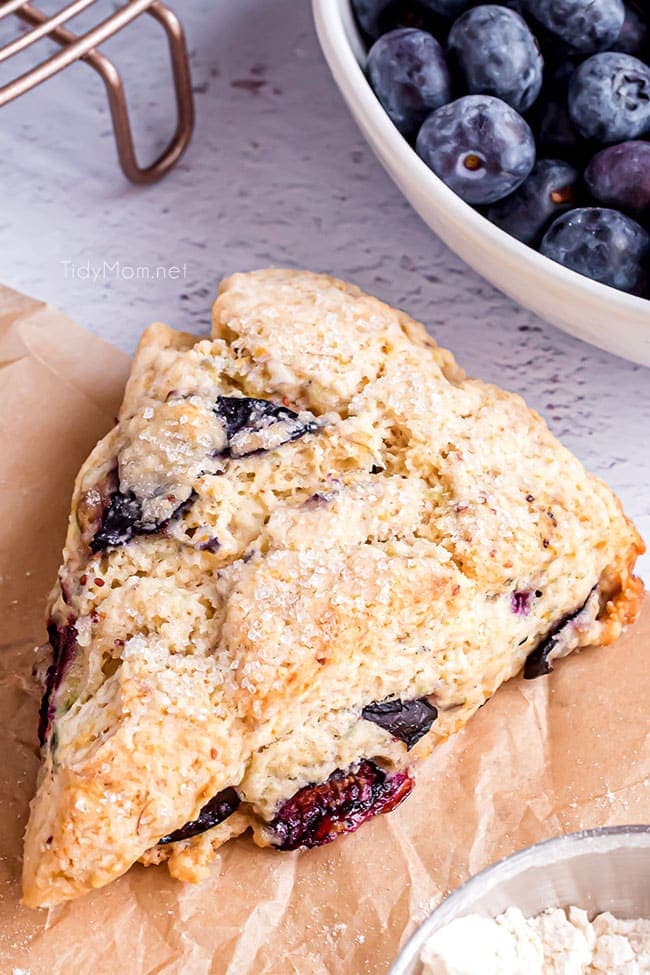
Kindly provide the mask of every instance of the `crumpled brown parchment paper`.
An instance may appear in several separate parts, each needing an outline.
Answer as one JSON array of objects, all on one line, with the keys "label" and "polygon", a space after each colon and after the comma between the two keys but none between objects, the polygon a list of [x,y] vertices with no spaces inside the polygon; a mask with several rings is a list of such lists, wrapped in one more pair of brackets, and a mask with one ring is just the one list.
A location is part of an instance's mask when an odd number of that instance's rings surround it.
[{"label": "crumpled brown parchment paper", "polygon": [[74,475],[88,451],[113,422],[129,364],[128,359],[50,307],[0,287],[0,565],[2,605],[0,648],[0,975],[300,975],[385,975],[403,940],[445,894],[487,864],[528,844],[563,832],[600,825],[650,822],[650,601],[639,623],[613,647],[586,651],[560,662],[552,676],[527,683],[519,678],[501,689],[462,732],[444,745],[419,769],[417,789],[399,809],[331,846],[305,853],[282,853],[257,849],[247,837],[223,847],[206,883],[187,887],[171,879],[164,868],[136,867],[111,886],[48,913],[31,911],[19,905],[21,841],[38,764],[36,737],[38,693],[30,678],[34,647],[44,639],[43,606],[58,567]]}]

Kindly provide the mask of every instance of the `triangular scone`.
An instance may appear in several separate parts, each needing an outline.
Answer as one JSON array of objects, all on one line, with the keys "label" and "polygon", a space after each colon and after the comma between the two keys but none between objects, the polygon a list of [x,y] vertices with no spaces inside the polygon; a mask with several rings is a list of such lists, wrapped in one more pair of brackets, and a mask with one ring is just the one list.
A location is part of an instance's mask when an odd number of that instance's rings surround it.
[{"label": "triangular scone", "polygon": [[269,270],[233,276],[222,284],[214,309],[213,338],[199,341],[156,324],[144,332],[117,426],[94,450],[77,479],[62,568],[48,608],[53,655],[41,712],[42,767],[25,840],[24,899],[29,906],[52,905],[108,883],[135,863],[167,861],[174,876],[197,880],[223,840],[252,827],[256,842],[288,849],[322,843],[395,806],[412,787],[412,768],[436,744],[463,725],[500,684],[524,668],[530,678],[549,671],[554,658],[586,644],[610,643],[637,614],[642,588],[631,572],[642,543],[610,489],[586,472],[519,397],[464,376],[451,357],[407,316],[332,278],[304,272]]}]

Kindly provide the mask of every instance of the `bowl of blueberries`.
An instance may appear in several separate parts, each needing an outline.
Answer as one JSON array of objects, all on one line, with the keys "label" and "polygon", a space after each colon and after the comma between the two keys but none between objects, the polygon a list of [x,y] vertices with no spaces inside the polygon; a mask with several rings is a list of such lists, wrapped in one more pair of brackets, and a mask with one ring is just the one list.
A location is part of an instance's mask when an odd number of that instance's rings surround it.
[{"label": "bowl of blueberries", "polygon": [[422,218],[448,246],[498,288],[558,327],[613,353],[650,366],[650,10],[645,0],[504,0],[493,5],[466,0],[312,0],[320,43],[333,75],[355,119],[379,160]]}]

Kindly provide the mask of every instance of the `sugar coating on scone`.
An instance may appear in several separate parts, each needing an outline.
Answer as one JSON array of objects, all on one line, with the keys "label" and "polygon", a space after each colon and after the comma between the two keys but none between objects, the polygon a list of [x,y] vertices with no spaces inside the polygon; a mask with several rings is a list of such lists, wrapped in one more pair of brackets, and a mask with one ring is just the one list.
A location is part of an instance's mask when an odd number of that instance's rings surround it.
[{"label": "sugar coating on scone", "polygon": [[318,845],[394,807],[412,788],[412,768],[527,663],[526,677],[549,672],[556,658],[584,645],[611,642],[637,614],[642,588],[631,572],[642,543],[610,489],[586,472],[519,397],[464,376],[452,357],[409,317],[328,276],[271,269],[232,277],[223,283],[214,307],[212,339],[196,340],[158,324],[143,335],[116,428],[96,447],[77,477],[63,562],[49,607],[52,653],[41,714],[42,765],[25,841],[24,900],[31,906],[53,905],[111,881],[136,861],[167,864],[176,877],[199,880],[220,844],[251,827],[257,843],[285,848]]}]

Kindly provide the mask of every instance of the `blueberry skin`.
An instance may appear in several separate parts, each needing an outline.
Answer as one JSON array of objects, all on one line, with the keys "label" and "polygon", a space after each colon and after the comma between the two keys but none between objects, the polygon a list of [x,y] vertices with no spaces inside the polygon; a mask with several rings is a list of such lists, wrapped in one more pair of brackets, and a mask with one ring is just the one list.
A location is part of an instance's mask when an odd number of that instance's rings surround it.
[{"label": "blueberry skin", "polygon": [[485,214],[489,220],[511,235],[529,245],[536,244],[552,219],[559,214],[575,206],[579,176],[578,171],[567,162],[559,160],[539,159],[530,174],[514,193],[490,206]]},{"label": "blueberry skin", "polygon": [[360,27],[371,40],[375,40],[383,34],[398,27],[411,27],[434,31],[443,23],[457,16],[470,5],[471,0],[352,0],[352,6]]},{"label": "blueberry skin", "polygon": [[646,61],[650,53],[650,30],[647,24],[635,9],[626,5],[625,12],[625,18],[623,26],[616,41],[610,46],[610,50],[624,52],[640,58]]},{"label": "blueberry skin", "polygon": [[568,107],[571,120],[583,138],[603,143],[613,143],[637,138],[650,130],[650,67],[631,55],[617,52],[606,52],[591,56],[579,66],[570,79],[568,91]]},{"label": "blueberry skin", "polygon": [[592,196],[599,204],[623,210],[638,218],[650,219],[650,143],[632,140],[621,144],[608,147],[599,152],[590,162],[584,173],[584,180]]},{"label": "blueberry skin", "polygon": [[471,94],[490,94],[502,99],[518,111],[524,113],[533,103],[539,94],[542,84],[543,59],[534,36],[521,16],[508,8],[487,3],[469,10],[457,19],[451,29],[447,41],[450,62],[456,70],[464,90]]},{"label": "blueberry skin", "polygon": [[591,53],[608,49],[616,40],[620,33],[624,22],[625,10],[623,0],[525,0],[526,9],[530,17],[543,26],[548,32],[561,40],[574,50]]},{"label": "blueberry skin", "polygon": [[377,39],[369,53],[367,63],[368,79],[378,99],[397,128],[407,137],[414,137],[427,114],[451,100],[451,81],[442,48],[432,35],[421,30],[402,28],[390,32]]},{"label": "blueberry skin", "polygon": [[645,284],[647,260],[650,249],[650,235],[633,219],[612,209],[594,207],[575,209],[557,217],[545,234],[540,245],[541,253],[564,266],[595,280],[627,292],[642,293]]},{"label": "blueberry skin", "polygon": [[487,204],[503,198],[517,188],[529,174],[535,162],[535,142],[529,126],[517,112],[500,99],[486,95],[468,95],[438,109],[429,116],[420,129],[416,143],[416,150],[425,163],[455,192],[469,204]]}]

